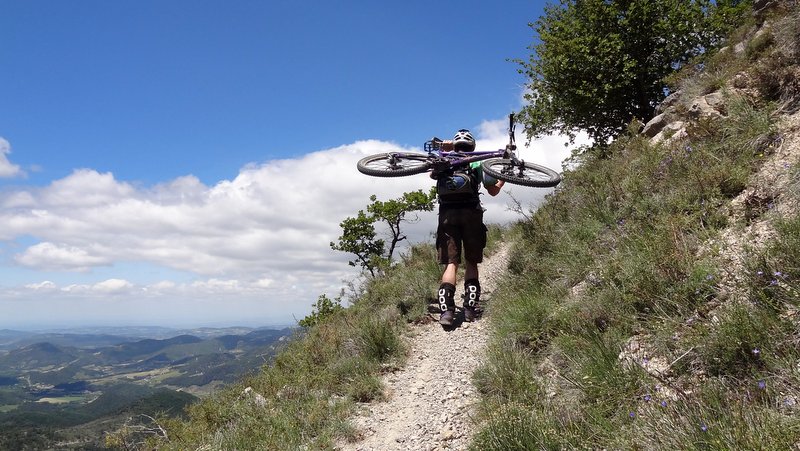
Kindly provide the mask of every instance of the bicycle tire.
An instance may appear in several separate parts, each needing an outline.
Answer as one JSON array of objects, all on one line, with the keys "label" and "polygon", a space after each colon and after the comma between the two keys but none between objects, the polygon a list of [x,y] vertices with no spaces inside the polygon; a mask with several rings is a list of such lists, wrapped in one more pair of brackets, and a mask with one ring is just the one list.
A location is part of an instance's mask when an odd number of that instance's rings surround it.
[{"label": "bicycle tire", "polygon": [[561,180],[560,175],[555,171],[547,167],[532,163],[526,162],[514,165],[511,159],[505,159],[498,158],[486,160],[482,163],[483,171],[493,177],[514,184],[532,187],[553,187],[559,184]]},{"label": "bicycle tire", "polygon": [[403,153],[381,153],[362,158],[357,164],[357,168],[361,173],[372,176],[383,177],[395,177],[413,175],[423,173],[429,170],[431,166],[430,161],[426,155],[418,155]]}]

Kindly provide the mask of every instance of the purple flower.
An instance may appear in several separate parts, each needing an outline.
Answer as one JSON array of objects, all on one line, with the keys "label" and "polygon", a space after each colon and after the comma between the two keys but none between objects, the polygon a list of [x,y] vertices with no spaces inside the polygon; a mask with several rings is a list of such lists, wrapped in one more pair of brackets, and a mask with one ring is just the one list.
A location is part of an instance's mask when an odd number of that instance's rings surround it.
[{"label": "purple flower", "polygon": [[778,271],[776,271],[772,274],[776,277],[781,277],[783,276],[782,272]]},{"label": "purple flower", "polygon": [[647,394],[648,395],[645,395],[643,399],[648,402],[651,401],[651,395]]},{"label": "purple flower", "polygon": [[773,279],[770,283],[770,286],[774,286],[778,284],[778,281]]},{"label": "purple flower", "polygon": [[701,431],[706,432],[708,429],[708,427],[703,423],[701,423],[700,426]]},{"label": "purple flower", "polygon": [[635,418],[636,415],[635,412],[630,412],[629,415],[630,418]]},{"label": "purple flower", "polygon": [[667,402],[666,400],[662,400],[660,404],[663,407],[667,407]]},{"label": "purple flower", "polygon": [[757,270],[757,275],[760,276],[761,276],[765,273],[763,271],[759,270],[758,272]]},{"label": "purple flower", "polygon": [[760,380],[759,382],[758,380],[758,388],[762,390],[766,388],[766,382],[764,380]]}]

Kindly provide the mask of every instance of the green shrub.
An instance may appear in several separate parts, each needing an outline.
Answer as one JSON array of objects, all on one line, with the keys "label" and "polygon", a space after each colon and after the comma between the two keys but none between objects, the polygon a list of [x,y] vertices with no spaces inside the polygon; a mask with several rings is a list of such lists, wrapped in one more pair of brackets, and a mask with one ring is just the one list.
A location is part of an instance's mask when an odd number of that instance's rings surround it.
[{"label": "green shrub", "polygon": [[776,325],[773,318],[761,311],[743,306],[734,306],[719,317],[719,324],[710,324],[707,335],[702,336],[702,340],[698,345],[699,353],[704,365],[713,376],[725,376],[744,377],[751,376],[764,369],[764,363],[760,353],[769,348],[771,341],[771,333]]}]

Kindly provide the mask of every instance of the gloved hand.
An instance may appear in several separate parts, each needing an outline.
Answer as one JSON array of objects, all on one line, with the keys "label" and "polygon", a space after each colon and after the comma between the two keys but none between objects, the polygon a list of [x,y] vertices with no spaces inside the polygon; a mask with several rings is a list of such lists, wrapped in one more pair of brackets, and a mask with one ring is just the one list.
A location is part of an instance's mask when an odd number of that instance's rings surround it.
[{"label": "gloved hand", "polygon": [[431,168],[432,168],[431,173],[431,178],[435,179],[446,173],[451,170],[451,165],[449,161],[445,159],[437,159],[432,163]]},{"label": "gloved hand", "polygon": [[436,137],[434,137],[430,140],[425,142],[424,145],[424,150],[427,152],[432,152],[439,149],[442,142],[442,140]]}]

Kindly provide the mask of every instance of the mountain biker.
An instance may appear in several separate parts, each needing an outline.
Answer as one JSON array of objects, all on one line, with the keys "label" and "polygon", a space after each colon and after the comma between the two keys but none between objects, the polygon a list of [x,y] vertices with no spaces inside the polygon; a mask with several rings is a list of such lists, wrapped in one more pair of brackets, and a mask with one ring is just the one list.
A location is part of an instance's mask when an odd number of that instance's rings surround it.
[{"label": "mountain biker", "polygon": [[[455,319],[455,291],[458,267],[461,262],[462,248],[465,262],[464,293],[463,309],[465,321],[475,321],[478,315],[477,307],[481,291],[477,264],[483,261],[483,250],[486,244],[487,229],[483,222],[483,209],[479,197],[481,184],[491,196],[497,196],[505,182],[483,173],[481,162],[474,162],[469,165],[455,168],[434,168],[430,177],[436,180],[439,208],[436,242],[439,262],[445,266],[438,292],[438,302],[441,313],[439,323],[444,326],[452,326]],[[443,141],[441,145],[443,150],[454,150],[458,152],[473,152],[477,143],[469,130],[460,129],[451,141]]]}]

